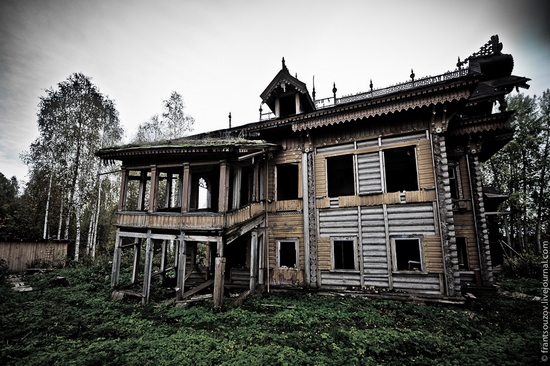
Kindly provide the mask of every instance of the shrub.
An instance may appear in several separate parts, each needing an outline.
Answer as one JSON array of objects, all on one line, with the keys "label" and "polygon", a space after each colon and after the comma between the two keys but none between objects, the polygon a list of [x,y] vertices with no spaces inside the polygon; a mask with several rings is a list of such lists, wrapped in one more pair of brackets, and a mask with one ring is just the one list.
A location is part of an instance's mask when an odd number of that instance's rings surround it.
[{"label": "shrub", "polygon": [[510,277],[523,277],[535,279],[542,279],[542,264],[541,266],[542,259],[541,255],[536,254],[532,252],[525,251],[521,253],[508,260],[505,260],[502,267],[503,269],[503,274]]}]

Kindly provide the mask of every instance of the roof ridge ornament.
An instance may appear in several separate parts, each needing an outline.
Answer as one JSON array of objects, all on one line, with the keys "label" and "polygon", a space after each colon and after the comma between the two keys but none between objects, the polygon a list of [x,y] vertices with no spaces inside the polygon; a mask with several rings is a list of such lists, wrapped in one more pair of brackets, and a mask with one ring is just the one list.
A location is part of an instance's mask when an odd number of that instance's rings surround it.
[{"label": "roof ridge ornament", "polygon": [[457,67],[459,68],[465,64],[471,59],[484,56],[495,55],[500,55],[502,50],[503,46],[501,42],[499,42],[499,35],[493,35],[488,42],[481,46],[479,50],[468,57],[462,61],[458,57]]},{"label": "roof ridge ornament", "polygon": [[282,69],[288,71],[288,68],[286,66],[285,59],[283,56],[282,61]]}]

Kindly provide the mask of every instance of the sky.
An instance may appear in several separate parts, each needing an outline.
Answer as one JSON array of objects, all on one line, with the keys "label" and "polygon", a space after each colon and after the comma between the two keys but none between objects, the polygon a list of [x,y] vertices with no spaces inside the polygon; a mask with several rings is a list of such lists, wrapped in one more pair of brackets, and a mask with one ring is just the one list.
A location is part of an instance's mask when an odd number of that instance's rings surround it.
[{"label": "sky", "polygon": [[228,115],[231,111],[233,126],[259,121],[260,95],[280,69],[283,56],[290,72],[306,84],[311,93],[314,78],[317,99],[332,96],[332,85],[336,84],[338,97],[369,90],[370,79],[376,89],[407,81],[413,68],[417,78],[439,74],[455,69],[458,56],[463,59],[475,52],[497,33],[503,45],[503,53],[513,54],[515,65],[513,74],[531,78],[529,95],[541,95],[550,85],[550,1],[542,0],[415,0],[341,0],[337,1],[191,0],[174,1],[162,0],[0,0],[0,172],[9,178],[15,176],[21,181],[28,181],[27,169],[19,157],[38,136],[37,117],[39,98],[77,71],[87,75],[103,94],[114,100],[128,142],[134,135],[139,124],[162,112],[162,102],[175,90],[183,96],[187,111],[195,120],[194,134],[228,127]]}]

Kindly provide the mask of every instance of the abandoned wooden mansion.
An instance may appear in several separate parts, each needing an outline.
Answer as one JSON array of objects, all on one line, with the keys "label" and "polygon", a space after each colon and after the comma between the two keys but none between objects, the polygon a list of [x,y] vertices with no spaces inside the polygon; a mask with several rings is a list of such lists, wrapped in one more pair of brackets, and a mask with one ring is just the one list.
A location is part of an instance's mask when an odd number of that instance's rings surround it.
[{"label": "abandoned wooden mansion", "polygon": [[[337,98],[335,86],[331,98],[317,99],[304,82],[291,75],[283,59],[282,68],[261,94],[262,107],[271,114],[260,113],[259,122],[158,143],[106,148],[96,154],[105,161],[122,161],[122,177],[112,275],[112,289],[119,290],[134,284],[134,294],[149,302],[152,281],[172,279],[178,301],[200,291],[212,291],[215,305],[220,306],[225,290],[235,287],[247,290],[285,288],[376,290],[439,298],[459,298],[462,286],[490,286],[493,280],[491,250],[492,233],[488,229],[489,212],[481,181],[480,165],[513,138],[509,122],[513,112],[507,110],[504,97],[516,87],[527,88],[529,79],[512,75],[513,57],[503,52],[497,35],[478,51],[457,64],[456,70],[438,76],[416,79],[413,71],[408,81],[383,89],[373,89],[354,95]],[[121,268],[129,269],[123,279]]]}]

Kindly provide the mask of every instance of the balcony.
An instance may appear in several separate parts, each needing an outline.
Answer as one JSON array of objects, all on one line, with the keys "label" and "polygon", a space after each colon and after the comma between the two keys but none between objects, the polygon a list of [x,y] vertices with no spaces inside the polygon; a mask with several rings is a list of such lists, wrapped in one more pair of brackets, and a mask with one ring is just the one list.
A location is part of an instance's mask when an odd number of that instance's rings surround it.
[{"label": "balcony", "polygon": [[118,213],[117,227],[152,229],[175,230],[218,230],[231,228],[261,215],[265,212],[265,202],[256,202],[235,210],[224,213],[220,213],[201,211],[183,213],[167,212],[159,212],[123,211]]}]

